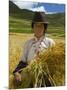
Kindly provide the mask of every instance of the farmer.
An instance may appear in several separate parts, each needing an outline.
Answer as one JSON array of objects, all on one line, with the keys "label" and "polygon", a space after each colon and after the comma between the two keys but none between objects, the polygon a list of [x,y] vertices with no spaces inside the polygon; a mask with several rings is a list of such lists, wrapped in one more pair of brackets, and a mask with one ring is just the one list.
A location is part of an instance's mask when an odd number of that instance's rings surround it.
[{"label": "farmer", "polygon": [[48,24],[47,19],[46,21],[45,13],[43,12],[35,12],[34,15],[32,22],[32,28],[34,35],[34,37],[26,42],[25,44],[23,56],[22,56],[21,60],[14,71],[13,72],[16,79],[16,80],[21,81],[21,74],[19,73],[20,69],[21,69],[27,66],[39,53],[39,52],[43,50],[43,49],[46,50],[50,47],[51,47],[56,44],[55,43],[52,39],[46,37],[45,34],[47,30]]}]

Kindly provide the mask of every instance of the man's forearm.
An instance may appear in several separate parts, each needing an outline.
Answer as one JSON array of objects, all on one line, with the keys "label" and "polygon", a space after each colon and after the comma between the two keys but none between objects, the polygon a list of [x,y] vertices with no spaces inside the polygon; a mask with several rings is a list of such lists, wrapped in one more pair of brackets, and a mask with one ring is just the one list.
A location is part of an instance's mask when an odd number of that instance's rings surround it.
[{"label": "man's forearm", "polygon": [[20,71],[20,69],[21,69],[27,66],[28,64],[26,62],[20,61],[18,65],[14,71],[13,70],[13,74]]}]

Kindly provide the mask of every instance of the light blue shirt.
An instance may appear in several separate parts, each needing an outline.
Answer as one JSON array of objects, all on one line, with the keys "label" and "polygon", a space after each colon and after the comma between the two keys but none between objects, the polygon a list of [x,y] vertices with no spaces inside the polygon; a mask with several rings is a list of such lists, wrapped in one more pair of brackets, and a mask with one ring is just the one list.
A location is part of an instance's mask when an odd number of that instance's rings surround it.
[{"label": "light blue shirt", "polygon": [[24,50],[21,60],[24,62],[29,62],[27,63],[31,62],[31,59],[32,61],[35,57],[37,52],[39,52],[43,50],[47,50],[50,46],[51,47],[55,45],[55,41],[54,43],[53,39],[49,38],[42,36],[44,37],[41,37],[38,41],[36,37],[33,38],[29,40],[25,43]]}]

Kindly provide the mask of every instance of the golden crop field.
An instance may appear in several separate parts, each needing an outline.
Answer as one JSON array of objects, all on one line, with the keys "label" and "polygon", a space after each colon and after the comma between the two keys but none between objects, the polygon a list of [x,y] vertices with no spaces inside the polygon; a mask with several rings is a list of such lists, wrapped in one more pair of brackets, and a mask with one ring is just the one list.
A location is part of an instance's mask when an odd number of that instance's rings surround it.
[{"label": "golden crop field", "polygon": [[25,42],[33,36],[32,34],[20,34],[14,33],[10,33],[9,40],[9,69],[10,67],[9,71],[11,74],[14,68],[15,70],[15,68],[19,61],[21,56],[23,53],[23,47]]},{"label": "golden crop field", "polygon": [[[22,57],[23,51],[24,43],[29,39],[34,36],[32,35],[34,34],[24,34],[14,33],[10,33],[9,38],[9,77],[11,77],[13,73],[13,71],[16,67],[16,66],[19,62],[21,55]],[[57,80],[55,81],[58,81],[58,85],[57,83],[58,87],[60,85],[64,85],[64,73],[61,79],[60,76],[57,76],[58,77]],[[57,43],[64,43],[64,39],[62,38],[63,39],[59,38],[52,37],[55,41]],[[60,78],[60,80],[58,80],[58,78]],[[60,75],[59,71],[58,74]],[[59,67],[61,67],[60,65]],[[55,77],[56,79],[56,75]],[[10,85],[9,87],[11,87]],[[50,35],[50,37],[51,37],[51,36]],[[58,51],[59,53],[59,50]]]}]

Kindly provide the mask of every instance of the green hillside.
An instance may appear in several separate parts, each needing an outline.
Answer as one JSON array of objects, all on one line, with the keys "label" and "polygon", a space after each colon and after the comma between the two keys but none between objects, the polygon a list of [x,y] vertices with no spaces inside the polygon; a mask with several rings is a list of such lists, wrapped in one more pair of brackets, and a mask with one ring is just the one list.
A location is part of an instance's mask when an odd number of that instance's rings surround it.
[{"label": "green hillside", "polygon": [[[34,12],[27,10],[18,8],[15,4],[10,1],[9,2],[9,31],[11,32],[26,33],[31,33],[32,32],[31,28],[31,24],[32,20],[31,22]],[[57,35],[55,34],[62,36],[64,36],[64,32],[65,20],[65,13],[58,13],[56,14],[50,14],[46,15],[47,18],[49,23],[48,28],[47,34],[48,33],[52,33],[53,35]]]}]

